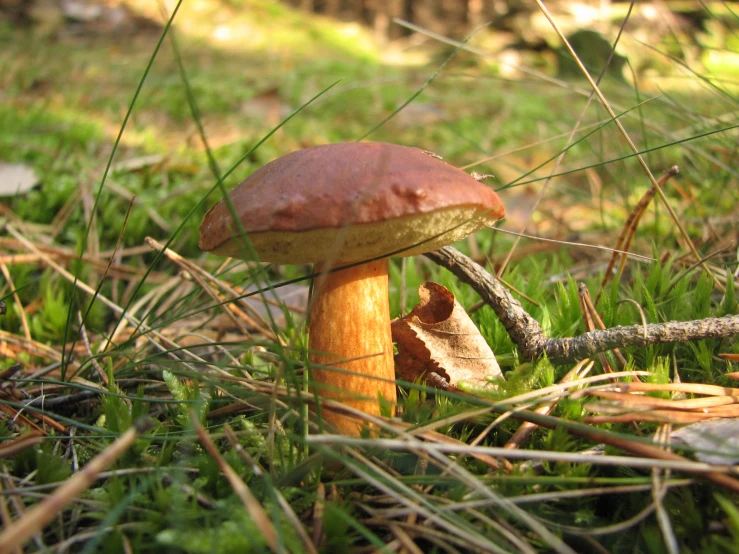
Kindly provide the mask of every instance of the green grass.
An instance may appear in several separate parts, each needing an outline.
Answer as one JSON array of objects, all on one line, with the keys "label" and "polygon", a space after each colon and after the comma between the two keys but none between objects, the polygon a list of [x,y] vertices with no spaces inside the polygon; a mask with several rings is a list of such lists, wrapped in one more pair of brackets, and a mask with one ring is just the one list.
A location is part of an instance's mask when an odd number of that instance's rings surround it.
[{"label": "green grass", "polygon": [[[278,532],[281,549],[300,553],[305,548],[292,514],[310,536],[320,521],[324,536],[319,552],[371,552],[407,534],[426,552],[534,549],[587,551],[666,552],[670,534],[686,552],[732,552],[737,546],[737,496],[706,481],[676,482],[686,475],[677,471],[659,478],[676,483],[655,502],[650,470],[565,461],[513,462],[511,471],[496,471],[473,456],[388,449],[366,438],[364,446],[328,447],[305,440],[308,407],[300,396],[307,356],[302,314],[285,313],[285,323],[270,327],[283,341],[253,330],[247,338],[231,328],[218,335],[220,307],[179,265],[143,246],[148,235],[234,286],[277,284],[309,275],[309,268],[229,264],[198,252],[197,229],[204,212],[219,198],[218,175],[227,190],[269,160],[304,146],[362,138],[413,96],[411,106],[372,132],[368,138],[420,146],[459,166],[503,154],[471,169],[492,174],[510,215],[501,227],[552,238],[612,247],[630,211],[650,184],[605,111],[594,102],[582,117],[581,128],[531,218],[527,215],[586,103],[586,85],[577,79],[560,85],[538,79],[506,80],[485,59],[460,51],[439,71],[453,50],[429,47],[426,64],[389,64],[363,29],[297,13],[277,2],[207,2],[201,13],[186,2],[157,54],[149,66],[163,27],[126,40],[103,36],[39,38],[26,31],[0,25],[0,160],[32,165],[41,185],[25,196],[3,199],[0,226],[1,252],[31,253],[10,241],[9,225],[34,244],[57,248],[54,260],[101,295],[94,299],[42,259],[6,264],[11,281],[0,288],[8,313],[0,318],[0,370],[21,362],[20,380],[48,367],[50,373],[12,383],[27,396],[52,398],[94,391],[88,398],[25,407],[23,415],[46,414],[66,427],[65,433],[50,431],[39,446],[0,460],[1,486],[29,505],[102,451],[140,416],[149,415],[156,423],[108,472],[26,547],[32,552],[63,545],[84,551],[266,552],[260,529],[194,433],[192,416],[209,431],[224,458],[248,485]],[[663,80],[641,80],[639,87],[607,78],[602,88],[655,174],[676,163],[682,171],[665,192],[702,256],[727,248],[710,260],[713,271],[736,271],[737,136],[736,85],[697,65],[688,69],[673,59]],[[598,308],[607,326],[641,323],[637,303],[650,323],[737,313],[734,287],[723,290],[697,268],[664,207],[656,199],[644,216],[632,250],[660,261],[630,261],[620,284],[607,287]],[[402,420],[469,443],[492,425],[479,446],[503,446],[520,424],[479,408],[558,382],[571,366],[523,362],[491,308],[483,307],[471,316],[497,354],[507,379],[490,398],[438,392],[416,384],[403,385]],[[599,250],[522,240],[503,276],[550,337],[584,333],[576,289],[581,280],[596,294],[608,254]],[[716,356],[739,351],[736,341],[706,340],[694,343],[625,349],[630,368],[649,371],[651,381],[679,380],[731,386],[732,364]],[[407,312],[417,300],[417,286],[429,279],[447,286],[467,309],[479,300],[471,289],[423,259],[410,259],[403,279],[398,260],[391,265],[392,315]],[[578,453],[596,445],[563,430],[538,429],[524,449]],[[515,243],[512,236],[484,231],[477,235],[477,250],[498,266]],[[600,425],[604,430],[646,440],[658,429],[654,423]],[[564,398],[552,415],[577,422],[587,414],[587,400]],[[22,420],[0,419],[0,438],[10,440],[25,432]],[[108,298],[134,318],[113,336],[120,315],[99,297]],[[104,172],[129,107],[132,111],[105,180]],[[99,283],[120,235],[121,259]],[[23,341],[22,305],[33,339],[49,350]],[[26,397],[0,396],[12,414]],[[643,486],[615,494],[597,494],[588,489]],[[159,154],[152,162],[120,167],[115,164]],[[226,436],[230,426],[246,454],[238,453]],[[140,1],[137,8],[162,23],[159,13]],[[0,504],[16,519],[17,507],[3,495]],[[233,38],[214,40],[218,27],[228,26]],[[660,524],[650,506],[656,503],[670,525]],[[728,38],[712,46],[737,54]],[[89,352],[80,331],[79,315],[84,316]],[[271,383],[285,386],[273,397]]]}]

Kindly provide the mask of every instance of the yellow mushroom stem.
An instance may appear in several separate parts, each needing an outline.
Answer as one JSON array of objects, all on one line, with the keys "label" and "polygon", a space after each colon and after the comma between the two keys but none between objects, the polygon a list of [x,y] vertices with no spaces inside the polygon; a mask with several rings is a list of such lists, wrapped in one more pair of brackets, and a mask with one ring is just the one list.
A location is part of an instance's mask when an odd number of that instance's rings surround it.
[{"label": "yellow mushroom stem", "polygon": [[[309,346],[315,390],[321,398],[329,398],[371,414],[379,415],[381,401],[394,408],[396,401],[395,376],[388,293],[388,259],[384,259],[325,274],[316,278],[309,323]],[[322,407],[323,419],[343,434],[358,435],[363,425],[360,421]],[[316,275],[327,269],[317,264],[315,268]]]}]

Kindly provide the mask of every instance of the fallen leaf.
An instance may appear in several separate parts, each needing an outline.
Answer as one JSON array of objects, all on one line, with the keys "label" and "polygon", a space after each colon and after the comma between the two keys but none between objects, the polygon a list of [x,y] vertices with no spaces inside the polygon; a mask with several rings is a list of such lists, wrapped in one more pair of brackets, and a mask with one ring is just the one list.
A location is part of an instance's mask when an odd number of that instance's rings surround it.
[{"label": "fallen leaf", "polygon": [[734,465],[739,463],[739,418],[715,419],[692,424],[675,431],[671,435],[672,440],[679,442],[696,449],[695,458],[705,463]]},{"label": "fallen leaf", "polygon": [[33,169],[25,164],[9,164],[0,162],[0,197],[9,197],[24,194],[30,190],[38,183],[38,179]]},{"label": "fallen leaf", "polygon": [[420,377],[432,386],[445,389],[463,382],[479,386],[489,385],[489,378],[502,377],[502,373],[493,352],[468,315],[449,290],[435,283],[427,282],[419,288],[420,302],[409,314],[392,322],[391,327],[393,339],[397,344],[398,353],[395,357],[396,371],[404,380],[415,381]]}]

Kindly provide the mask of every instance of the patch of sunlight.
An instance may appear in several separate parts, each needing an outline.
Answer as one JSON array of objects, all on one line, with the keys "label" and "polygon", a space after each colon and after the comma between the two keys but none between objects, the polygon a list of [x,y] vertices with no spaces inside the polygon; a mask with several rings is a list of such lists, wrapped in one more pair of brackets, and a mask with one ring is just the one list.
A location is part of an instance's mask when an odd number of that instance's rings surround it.
[{"label": "patch of sunlight", "polygon": [[[175,31],[192,39],[200,40],[212,47],[231,52],[291,52],[296,59],[320,56],[345,55],[371,62],[379,62],[380,52],[369,30],[355,23],[345,23],[318,15],[303,12],[276,0],[233,0],[229,2],[214,0],[192,0],[183,3],[175,19]],[[128,0],[137,12],[158,21],[162,21],[163,17],[156,3],[139,0]],[[177,0],[166,0],[167,14],[171,14]]]},{"label": "patch of sunlight", "polygon": [[578,26],[585,27],[596,23],[606,19],[605,15],[599,6],[594,6],[573,2],[568,5],[568,9],[573,16],[575,21]]},{"label": "patch of sunlight", "polygon": [[724,77],[731,76],[735,78],[739,76],[739,52],[727,50],[714,49],[705,51],[702,57],[702,61],[708,71],[715,75],[721,75]]},{"label": "patch of sunlight", "polygon": [[263,32],[255,26],[243,23],[231,23],[229,24],[221,24],[214,27],[210,35],[213,40],[217,43],[232,43],[234,46],[242,48],[247,44],[251,43],[253,45],[264,44],[267,38]]},{"label": "patch of sunlight", "polygon": [[739,92],[739,66],[735,66],[732,73],[725,69],[720,69],[713,68],[709,71],[701,74],[705,79],[696,77],[696,75],[686,71],[667,75],[660,74],[653,70],[644,70],[639,77],[639,86],[643,91],[651,93],[660,93],[666,91],[674,91],[682,93],[706,93],[712,90],[709,82],[714,82],[716,86],[728,92]]},{"label": "patch of sunlight", "polygon": [[402,66],[406,67],[413,66],[423,66],[429,64],[431,56],[429,51],[415,50],[390,45],[383,50],[381,57],[382,62],[387,65]]}]

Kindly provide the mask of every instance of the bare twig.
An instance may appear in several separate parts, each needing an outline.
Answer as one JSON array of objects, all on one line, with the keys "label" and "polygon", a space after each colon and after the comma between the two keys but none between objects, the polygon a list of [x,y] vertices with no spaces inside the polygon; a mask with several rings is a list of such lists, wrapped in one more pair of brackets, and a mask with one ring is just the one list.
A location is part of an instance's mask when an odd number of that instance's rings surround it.
[{"label": "bare twig", "polygon": [[524,357],[529,358],[529,354],[541,352],[543,344],[546,340],[541,327],[537,321],[523,309],[522,305],[504,288],[498,279],[489,273],[481,266],[452,247],[446,247],[424,254],[435,263],[450,270],[458,278],[472,287],[493,309],[516,345],[521,349]]},{"label": "bare twig", "polygon": [[[594,331],[596,324],[598,329],[605,330],[606,327],[591,298],[588,290],[584,283],[580,283],[578,290],[580,298],[582,311],[592,321],[592,327],[588,326],[588,331]],[[623,369],[627,364],[627,360],[618,349],[614,349],[613,353]],[[608,373],[612,371],[605,356],[601,356],[600,360],[603,367]],[[632,380],[638,380],[635,376]]]},{"label": "bare twig", "polygon": [[724,317],[680,322],[669,322],[658,324],[627,326],[620,326],[601,331],[590,332],[574,338],[550,339],[545,342],[542,350],[550,359],[565,360],[576,360],[617,347],[640,346],[678,342],[685,342],[707,338],[716,338],[727,337],[739,334],[739,315],[729,315]]},{"label": "bare twig", "polygon": [[739,316],[735,315],[682,322],[671,322],[656,324],[614,327],[610,329],[594,331],[572,338],[548,338],[543,332],[540,325],[502,285],[497,279],[478,264],[452,247],[445,247],[425,254],[429,259],[448,269],[461,280],[471,286],[493,309],[505,327],[524,359],[531,360],[543,355],[560,362],[574,362],[617,347],[639,346],[713,338],[727,337],[739,334]]}]

